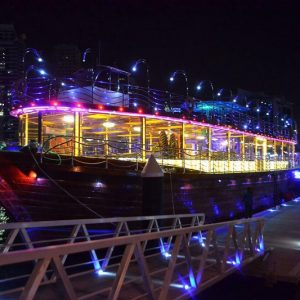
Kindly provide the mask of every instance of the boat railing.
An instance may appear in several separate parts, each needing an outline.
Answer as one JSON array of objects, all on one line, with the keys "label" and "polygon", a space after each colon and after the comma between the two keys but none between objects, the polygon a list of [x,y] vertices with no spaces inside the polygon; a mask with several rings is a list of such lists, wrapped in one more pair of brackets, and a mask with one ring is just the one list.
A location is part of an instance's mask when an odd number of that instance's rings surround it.
[{"label": "boat railing", "polygon": [[[134,299],[141,297],[155,299],[178,299],[184,295],[189,298],[214,283],[234,272],[264,254],[263,226],[265,222],[260,218],[250,218],[206,225],[197,224],[163,230],[147,230],[141,233],[136,232],[122,236],[111,235],[101,239],[91,236],[92,232],[88,231],[90,240],[83,239],[74,241],[79,227],[83,229],[87,222],[57,221],[65,228],[67,223],[70,228],[68,241],[49,246],[45,245],[14,251],[10,250],[0,255],[0,297],[8,297],[14,295],[23,299],[43,299],[43,295],[50,291],[54,298],[86,299],[92,297],[104,297],[110,299]],[[13,230],[28,230],[29,225],[16,223],[9,226]],[[46,225],[40,222],[29,224],[37,229]],[[52,227],[47,232],[59,233],[55,229],[57,225],[51,223]],[[107,253],[113,254],[109,262],[105,264]],[[58,279],[63,289],[57,290]],[[31,236],[36,232],[31,231]]]},{"label": "boat railing", "polygon": [[[70,161],[73,166],[74,164],[99,165],[103,164],[106,168],[112,167],[121,168],[132,168],[136,170],[143,166],[149,156],[153,154],[161,166],[166,167],[174,167],[181,168],[184,173],[186,169],[206,173],[230,173],[247,172],[268,171],[285,170],[294,168],[299,166],[299,157],[287,154],[279,155],[274,154],[260,155],[249,154],[243,155],[238,153],[208,150],[207,148],[197,150],[185,149],[160,145],[159,144],[153,145],[150,144],[144,145],[137,143],[131,143],[127,141],[107,140],[89,137],[84,139],[77,140],[72,136],[53,136],[44,140],[40,153],[41,162],[46,161],[52,161],[58,164],[61,164],[66,161]],[[86,159],[91,158],[91,160]]]},{"label": "boat railing", "polygon": [[[277,137],[281,137],[296,140],[296,130],[294,125],[283,123],[277,118],[272,119],[270,116],[259,116],[256,111],[250,111],[243,106],[244,109],[238,108],[240,104],[231,102],[211,100],[212,101],[202,101],[199,99],[183,96],[172,92],[133,85],[126,83],[106,81],[101,78],[90,77],[84,78],[68,77],[70,78],[28,78],[23,84],[17,83],[12,92],[13,101],[20,104],[24,107],[34,102],[40,104],[44,101],[49,101],[53,100],[67,102],[71,102],[76,98],[76,102],[94,104],[101,104],[114,107],[119,106],[135,109],[141,108],[145,112],[151,114],[157,113],[168,116],[184,116],[188,118],[216,125],[227,126],[241,130],[246,130],[255,133]],[[199,109],[194,112],[193,107],[195,102],[199,103]],[[211,108],[209,110],[205,108],[208,104]],[[218,108],[222,102],[224,107]],[[219,104],[213,104],[217,101]]]}]

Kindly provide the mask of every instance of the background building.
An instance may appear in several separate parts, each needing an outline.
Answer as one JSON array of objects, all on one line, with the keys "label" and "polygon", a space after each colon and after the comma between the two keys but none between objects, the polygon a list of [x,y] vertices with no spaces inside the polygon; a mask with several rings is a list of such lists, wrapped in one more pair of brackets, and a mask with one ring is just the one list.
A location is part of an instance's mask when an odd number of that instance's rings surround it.
[{"label": "background building", "polygon": [[11,89],[12,85],[16,80],[22,76],[23,64],[22,60],[24,48],[23,40],[19,39],[14,28],[13,24],[0,24],[0,140],[4,140],[8,141],[16,139],[17,127],[17,120],[9,116],[9,112],[11,105]]}]

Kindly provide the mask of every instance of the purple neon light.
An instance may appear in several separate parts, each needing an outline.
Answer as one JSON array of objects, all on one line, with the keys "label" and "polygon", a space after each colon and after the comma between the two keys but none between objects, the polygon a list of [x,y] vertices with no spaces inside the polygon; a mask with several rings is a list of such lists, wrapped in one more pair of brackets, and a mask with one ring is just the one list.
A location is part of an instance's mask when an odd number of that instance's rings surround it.
[{"label": "purple neon light", "polygon": [[35,106],[23,108],[16,109],[11,111],[10,114],[15,117],[17,117],[20,115],[34,112],[45,111],[53,111],[76,112],[86,112],[93,113],[112,114],[124,116],[132,116],[143,117],[161,120],[176,122],[193,125],[206,127],[216,129],[225,130],[236,133],[240,134],[244,134],[248,136],[253,136],[262,138],[266,138],[270,140],[281,142],[285,142],[289,144],[296,144],[296,142],[288,140],[271,137],[247,132],[223,126],[217,125],[201,122],[189,120],[182,118],[180,119],[167,116],[153,115],[142,113],[124,112],[107,110],[95,109],[79,107],[73,107],[54,105],[47,105],[43,106]]}]

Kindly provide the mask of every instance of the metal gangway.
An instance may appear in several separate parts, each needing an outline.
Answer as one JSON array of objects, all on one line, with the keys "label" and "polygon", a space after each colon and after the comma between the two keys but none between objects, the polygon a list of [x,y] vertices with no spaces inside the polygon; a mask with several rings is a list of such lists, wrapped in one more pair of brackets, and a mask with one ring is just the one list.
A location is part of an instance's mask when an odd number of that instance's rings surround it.
[{"label": "metal gangway", "polygon": [[205,215],[200,214],[174,215],[96,219],[16,223],[0,224],[0,230],[5,230],[6,239],[0,246],[0,299],[154,299],[188,299],[252,261],[264,253],[263,227],[264,223],[262,218],[245,219],[204,225]]}]

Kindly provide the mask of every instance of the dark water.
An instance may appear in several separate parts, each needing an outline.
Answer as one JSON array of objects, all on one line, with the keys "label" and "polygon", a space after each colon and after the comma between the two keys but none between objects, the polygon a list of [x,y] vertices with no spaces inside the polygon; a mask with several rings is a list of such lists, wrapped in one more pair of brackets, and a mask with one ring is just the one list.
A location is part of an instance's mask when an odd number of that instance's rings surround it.
[{"label": "dark water", "polygon": [[237,273],[230,276],[217,284],[206,290],[193,299],[204,300],[270,300],[300,300],[300,287],[293,284],[281,283],[273,284],[269,282],[264,279],[260,279],[247,276],[241,273]]}]

